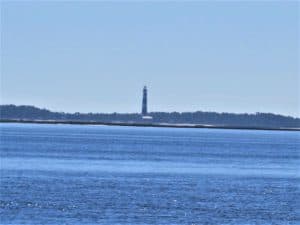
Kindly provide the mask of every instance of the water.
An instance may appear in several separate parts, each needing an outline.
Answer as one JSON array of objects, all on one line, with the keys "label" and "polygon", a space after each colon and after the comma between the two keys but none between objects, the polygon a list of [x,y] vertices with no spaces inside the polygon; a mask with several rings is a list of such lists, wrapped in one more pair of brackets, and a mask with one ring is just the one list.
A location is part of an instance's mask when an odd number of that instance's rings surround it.
[{"label": "water", "polygon": [[299,159],[300,132],[200,129],[189,129],[98,126],[56,125],[0,124],[1,136],[1,178],[0,201],[0,218],[2,224],[156,224],[222,224],[226,225],[257,224],[300,224],[300,190]]}]

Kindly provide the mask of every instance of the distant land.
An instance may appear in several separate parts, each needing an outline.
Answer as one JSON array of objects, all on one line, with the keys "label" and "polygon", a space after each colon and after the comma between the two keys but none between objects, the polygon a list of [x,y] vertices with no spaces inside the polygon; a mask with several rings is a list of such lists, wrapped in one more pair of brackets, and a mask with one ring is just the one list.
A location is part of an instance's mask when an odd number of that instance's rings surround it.
[{"label": "distant land", "polygon": [[194,112],[151,112],[147,114],[153,118],[152,120],[143,120],[140,113],[82,113],[73,113],[55,112],[45,109],[41,109],[33,106],[23,105],[18,106],[14,105],[0,105],[0,118],[1,122],[28,122],[51,123],[91,124],[124,125],[135,125],[177,127],[210,127],[252,129],[292,129],[296,128],[298,130],[300,127],[300,118],[296,118],[288,116],[278,115],[270,113],[243,114],[227,113],[205,112],[200,111]]}]

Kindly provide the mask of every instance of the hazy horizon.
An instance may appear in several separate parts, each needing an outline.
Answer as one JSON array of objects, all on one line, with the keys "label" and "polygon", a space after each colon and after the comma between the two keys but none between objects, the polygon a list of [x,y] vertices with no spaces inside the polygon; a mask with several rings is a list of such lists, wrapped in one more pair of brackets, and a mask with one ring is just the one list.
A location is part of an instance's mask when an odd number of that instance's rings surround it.
[{"label": "hazy horizon", "polygon": [[[79,113],[86,114],[90,113],[97,114],[97,113],[102,114],[111,114],[115,113],[122,114],[141,114],[141,111],[131,112],[113,112],[89,111],[84,112],[80,111],[69,111],[59,110],[54,110],[50,108],[37,106],[36,105],[20,104],[22,105],[10,104],[0,104],[0,106],[10,105],[21,106],[36,107],[36,108],[48,110],[52,112],[65,113],[72,113],[70,114]],[[218,113],[241,114],[249,114],[264,113],[268,114],[269,113],[276,115],[284,116],[288,117],[292,117],[298,119],[300,119],[300,117],[298,116],[294,116],[281,114],[269,112],[231,112],[223,111],[225,112],[211,111],[197,110],[195,111],[150,111],[147,113],[190,113],[201,112],[214,113]]]},{"label": "hazy horizon", "polygon": [[145,84],[148,88],[148,111],[163,112],[185,112],[204,111],[238,113],[271,113],[299,117],[300,100],[299,83],[299,39],[299,2],[145,2],[141,3],[133,2],[15,2],[1,1],[1,104],[31,105],[53,111],[73,112],[126,113],[141,113],[142,89]]}]

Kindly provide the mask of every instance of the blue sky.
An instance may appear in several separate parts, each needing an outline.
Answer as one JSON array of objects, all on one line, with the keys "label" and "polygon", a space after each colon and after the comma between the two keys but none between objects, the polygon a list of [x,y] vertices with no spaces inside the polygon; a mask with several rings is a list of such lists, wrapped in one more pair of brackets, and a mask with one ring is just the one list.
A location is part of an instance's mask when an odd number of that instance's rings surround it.
[{"label": "blue sky", "polygon": [[269,112],[295,116],[299,116],[299,73],[300,69],[299,62],[299,2],[294,1],[212,2],[124,2],[40,2],[34,1],[22,2],[1,1],[1,104],[27,104],[67,112],[141,112],[142,87],[147,84],[149,91],[149,111],[186,111],[249,112]]}]

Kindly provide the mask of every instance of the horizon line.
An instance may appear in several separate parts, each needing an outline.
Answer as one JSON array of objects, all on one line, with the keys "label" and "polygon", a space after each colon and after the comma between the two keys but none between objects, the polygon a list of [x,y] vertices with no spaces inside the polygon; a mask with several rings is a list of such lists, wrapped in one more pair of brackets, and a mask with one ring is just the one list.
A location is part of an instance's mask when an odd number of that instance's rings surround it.
[{"label": "horizon line", "polygon": [[[270,112],[230,112],[208,111],[197,110],[195,111],[152,111],[148,112],[148,114],[155,113],[193,113],[200,112],[209,113],[226,114],[245,115],[267,114],[272,114],[278,116],[289,117],[295,119],[300,119],[300,117],[298,117],[290,115],[286,115],[278,113]],[[34,107],[43,110],[47,110],[51,112],[58,113],[64,113],[73,114],[77,113],[84,114],[90,114],[88,113],[95,114],[141,114],[140,112],[85,112],[73,111],[75,112],[65,111],[53,110],[49,108],[33,105],[19,104],[21,105],[14,104],[10,103],[12,104],[0,104],[0,106],[15,106],[19,107],[21,106]]]}]

